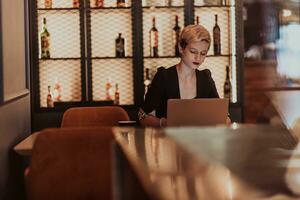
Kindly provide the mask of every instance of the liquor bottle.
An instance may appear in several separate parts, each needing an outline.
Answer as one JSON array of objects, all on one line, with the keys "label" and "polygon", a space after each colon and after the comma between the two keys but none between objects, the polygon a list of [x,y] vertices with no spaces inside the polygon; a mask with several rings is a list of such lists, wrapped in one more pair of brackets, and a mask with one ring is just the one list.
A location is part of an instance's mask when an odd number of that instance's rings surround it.
[{"label": "liquor bottle", "polygon": [[172,0],[165,0],[165,6],[172,6]]},{"label": "liquor bottle", "polygon": [[156,27],[156,21],[154,16],[152,19],[152,27],[149,32],[150,48],[150,56],[153,57],[159,57],[158,54],[158,31]]},{"label": "liquor bottle", "polygon": [[213,29],[213,41],[214,51],[214,55],[220,55],[221,53],[221,32],[220,28],[218,24],[218,15],[215,15],[215,25]]},{"label": "liquor bottle", "polygon": [[115,40],[115,47],[116,57],[125,57],[125,52],[124,48],[125,44],[125,39],[123,38],[121,33],[120,32],[118,36]]},{"label": "liquor bottle", "polygon": [[226,78],[224,84],[224,98],[228,98],[230,101],[231,97],[231,84],[229,74],[229,66],[226,66]]},{"label": "liquor bottle", "polygon": [[111,86],[112,88],[109,77],[106,82],[105,88],[106,90],[106,100],[112,100],[111,91]]},{"label": "liquor bottle", "polygon": [[223,6],[226,6],[227,4],[226,0],[220,0],[220,4]]},{"label": "liquor bottle", "polygon": [[50,58],[50,33],[48,31],[46,23],[46,18],[43,18],[43,30],[40,35],[41,45],[41,58],[44,59]]},{"label": "liquor bottle", "polygon": [[80,0],[73,0],[73,8],[79,8],[80,6]]},{"label": "liquor bottle", "polygon": [[117,0],[117,7],[125,7],[125,0]]},{"label": "liquor bottle", "polygon": [[196,20],[195,24],[199,25],[200,20],[199,16],[196,16],[196,18],[195,22]]},{"label": "liquor bottle", "polygon": [[118,85],[116,82],[115,89],[115,94],[114,103],[115,105],[119,105],[120,103],[120,95],[118,87]]},{"label": "liquor bottle", "polygon": [[60,102],[61,100],[61,84],[57,81],[56,81],[54,86],[53,93],[53,97],[55,102]]},{"label": "liquor bottle", "polygon": [[47,8],[52,8],[52,0],[45,0],[44,3],[44,7]]},{"label": "liquor bottle", "polygon": [[180,56],[180,54],[178,46],[180,31],[181,29],[179,25],[178,24],[178,17],[176,14],[175,19],[175,26],[173,28],[173,43],[175,50],[175,56],[178,57]]},{"label": "liquor bottle", "polygon": [[145,92],[146,95],[148,89],[149,88],[151,83],[150,70],[151,69],[147,68],[145,70],[145,78],[144,80]]},{"label": "liquor bottle", "polygon": [[48,88],[48,92],[46,101],[47,103],[47,107],[51,108],[54,107],[54,104],[51,92],[51,87],[49,84]]},{"label": "liquor bottle", "polygon": [[96,7],[100,8],[104,6],[104,0],[94,0],[94,7]]}]

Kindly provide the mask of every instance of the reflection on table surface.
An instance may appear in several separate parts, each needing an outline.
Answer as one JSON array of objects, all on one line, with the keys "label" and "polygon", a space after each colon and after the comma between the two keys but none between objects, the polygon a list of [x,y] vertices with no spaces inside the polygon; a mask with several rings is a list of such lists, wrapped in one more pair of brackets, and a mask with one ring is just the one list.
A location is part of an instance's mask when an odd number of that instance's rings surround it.
[{"label": "reflection on table surface", "polygon": [[300,128],[299,130],[300,122],[300,108],[299,106],[300,92],[299,90],[296,90],[292,91],[276,91],[268,92],[266,93],[269,98],[279,114],[284,123],[287,128],[294,132],[294,134],[300,136]]},{"label": "reflection on table surface", "polygon": [[114,132],[118,143],[129,161],[133,165],[140,180],[148,192],[160,199],[297,199],[297,195],[300,195],[300,147],[297,138],[293,138],[285,128],[281,127],[258,125],[236,125],[225,127],[181,128],[160,130],[148,128],[144,129],[124,128],[115,128]]}]

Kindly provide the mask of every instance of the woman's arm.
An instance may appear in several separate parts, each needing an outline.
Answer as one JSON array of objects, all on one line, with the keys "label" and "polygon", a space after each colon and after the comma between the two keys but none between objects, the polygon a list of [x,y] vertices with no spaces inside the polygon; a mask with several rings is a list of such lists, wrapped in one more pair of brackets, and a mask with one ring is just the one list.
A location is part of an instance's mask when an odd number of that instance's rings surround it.
[{"label": "woman's arm", "polygon": [[140,124],[143,126],[159,127],[165,127],[167,123],[167,122],[166,118],[160,118],[160,119],[154,116],[150,115],[149,115],[142,120],[140,120]]},{"label": "woman's arm", "polygon": [[166,118],[158,118],[150,114],[146,114],[141,108],[139,111],[139,121],[142,126],[160,127],[165,127],[167,125],[167,121]]},{"label": "woman's arm", "polygon": [[145,126],[160,127],[165,126],[166,124],[166,119],[164,118],[159,119],[152,114],[150,113],[156,110],[157,110],[162,103],[163,89],[163,82],[164,84],[163,78],[163,74],[165,69],[162,67],[160,67],[155,75],[149,88],[145,96],[145,99],[138,113],[139,120],[141,125]]}]

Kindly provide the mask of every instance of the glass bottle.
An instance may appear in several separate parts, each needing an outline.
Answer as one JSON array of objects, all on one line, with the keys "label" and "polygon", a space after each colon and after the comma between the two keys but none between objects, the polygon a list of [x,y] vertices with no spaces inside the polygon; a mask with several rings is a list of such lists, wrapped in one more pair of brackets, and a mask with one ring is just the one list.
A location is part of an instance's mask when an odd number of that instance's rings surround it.
[{"label": "glass bottle", "polygon": [[117,0],[117,7],[125,7],[125,0]]},{"label": "glass bottle", "polygon": [[199,25],[200,21],[200,20],[199,16],[196,16],[195,24]]},{"label": "glass bottle", "polygon": [[45,0],[44,3],[44,7],[47,8],[52,8],[52,0]]},{"label": "glass bottle", "polygon": [[108,78],[105,85],[105,89],[106,93],[105,94],[106,98],[104,99],[108,100],[112,100],[111,91],[111,86],[112,88],[110,81],[110,79]]},{"label": "glass bottle", "polygon": [[172,6],[172,0],[165,0],[165,6],[170,6],[168,7]]},{"label": "glass bottle", "polygon": [[73,8],[79,8],[80,6],[80,0],[73,0]]},{"label": "glass bottle", "polygon": [[148,89],[149,88],[151,83],[150,70],[149,68],[145,68],[145,78],[144,80],[145,92],[146,95]]},{"label": "glass bottle", "polygon": [[179,38],[181,29],[179,25],[178,24],[178,17],[176,14],[175,19],[175,26],[173,28],[173,43],[175,50],[175,56],[178,57],[180,56],[180,54],[178,46]]},{"label": "glass bottle", "polygon": [[159,57],[158,54],[158,31],[156,27],[156,21],[154,16],[152,19],[152,27],[149,32],[150,49],[150,56],[153,57]]},{"label": "glass bottle", "polygon": [[41,45],[41,57],[42,59],[46,59],[50,58],[50,33],[48,31],[46,23],[46,18],[43,18],[43,30],[40,35]]},{"label": "glass bottle", "polygon": [[222,6],[226,6],[227,4],[226,0],[220,0],[221,7]]},{"label": "glass bottle", "polygon": [[103,7],[104,5],[104,0],[94,0],[94,7],[99,8]]},{"label": "glass bottle", "polygon": [[116,83],[115,88],[115,95],[113,96],[115,96],[114,100],[114,104],[117,105],[121,104],[120,103],[120,95],[118,87],[118,83]]},{"label": "glass bottle", "polygon": [[231,97],[231,85],[229,73],[229,66],[226,66],[226,78],[224,84],[224,98],[228,98],[230,101]]},{"label": "glass bottle", "polygon": [[55,107],[54,106],[54,104],[51,92],[51,87],[52,86],[48,85],[48,92],[46,100],[47,106],[49,108]]},{"label": "glass bottle", "polygon": [[122,33],[119,33],[119,34],[115,41],[115,45],[116,57],[122,58],[120,57],[125,57],[125,52],[124,48],[125,44],[125,40],[122,36]]},{"label": "glass bottle", "polygon": [[214,55],[220,55],[221,53],[221,32],[220,28],[218,24],[218,15],[215,15],[215,25],[213,29],[213,43],[214,51]]},{"label": "glass bottle", "polygon": [[54,101],[59,102],[61,101],[61,85],[59,81],[55,81],[55,83],[53,91],[53,95]]}]

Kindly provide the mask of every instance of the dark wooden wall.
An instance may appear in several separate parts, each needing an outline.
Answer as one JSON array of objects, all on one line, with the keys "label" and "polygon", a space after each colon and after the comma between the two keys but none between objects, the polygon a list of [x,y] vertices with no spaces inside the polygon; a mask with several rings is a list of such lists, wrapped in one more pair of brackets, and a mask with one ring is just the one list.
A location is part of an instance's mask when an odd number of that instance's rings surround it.
[{"label": "dark wooden wall", "polygon": [[255,45],[262,45],[267,43],[274,42],[279,38],[279,5],[272,1],[258,1],[250,3],[245,3],[244,5],[246,9],[247,13],[247,20],[244,21],[245,45],[245,50],[248,50],[250,46]]},{"label": "dark wooden wall", "polygon": [[276,67],[277,65],[275,60],[268,61],[245,61],[244,73],[245,87],[244,96],[245,94],[245,105],[244,110],[245,116],[245,123],[269,123],[271,118],[277,114],[269,100],[265,94],[266,92],[274,90],[278,90],[283,89],[279,84],[279,77],[276,71]]}]

